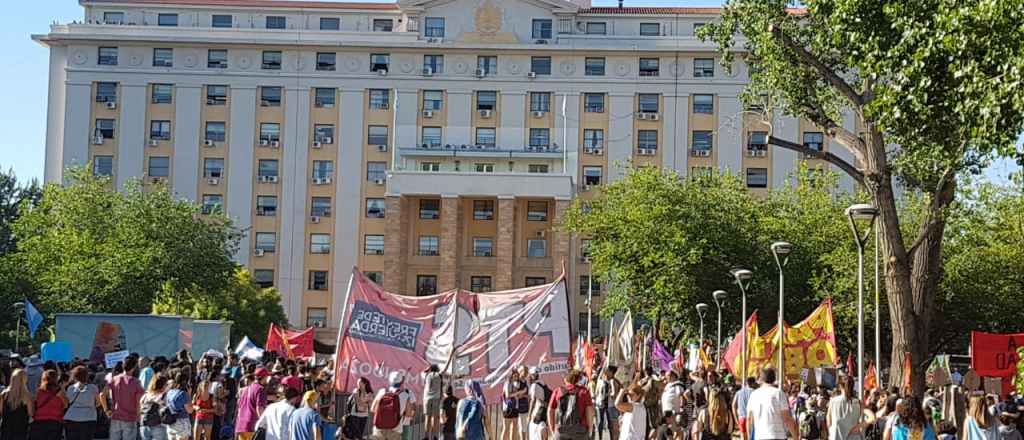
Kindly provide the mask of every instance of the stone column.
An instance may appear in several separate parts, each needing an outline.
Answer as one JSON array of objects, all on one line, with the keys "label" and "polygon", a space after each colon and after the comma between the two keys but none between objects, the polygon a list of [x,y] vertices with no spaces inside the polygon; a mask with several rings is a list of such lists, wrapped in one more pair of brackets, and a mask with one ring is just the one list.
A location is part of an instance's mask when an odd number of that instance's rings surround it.
[{"label": "stone column", "polygon": [[496,257],[497,267],[493,286],[493,290],[507,290],[513,287],[513,265],[516,254],[516,234],[515,207],[516,201],[513,197],[499,198],[497,206],[498,233],[496,243]]},{"label": "stone column", "polygon": [[[384,254],[385,268],[383,276],[384,290],[396,293],[409,292],[406,281],[408,276],[408,231],[409,227],[408,208],[409,202],[407,198],[399,196],[386,196],[385,234],[385,250]],[[363,252],[361,242],[359,252]]]},{"label": "stone column", "polygon": [[459,205],[460,199],[456,196],[442,196],[440,209],[441,229],[438,246],[439,250],[440,266],[438,276],[438,292],[444,292],[459,287],[459,264],[462,253],[459,236],[462,228],[460,226],[463,220],[459,214]]}]

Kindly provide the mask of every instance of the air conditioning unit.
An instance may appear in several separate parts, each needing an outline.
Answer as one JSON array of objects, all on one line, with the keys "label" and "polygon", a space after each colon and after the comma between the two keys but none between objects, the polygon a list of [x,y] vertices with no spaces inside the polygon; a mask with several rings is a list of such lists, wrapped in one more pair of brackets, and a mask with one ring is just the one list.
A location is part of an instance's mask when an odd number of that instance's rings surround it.
[{"label": "air conditioning unit", "polygon": [[102,144],[104,140],[104,138],[100,136],[95,136],[97,137],[92,137],[92,144]]},{"label": "air conditioning unit", "polygon": [[258,141],[258,146],[268,146],[270,141],[261,139],[261,140]]},{"label": "air conditioning unit", "polygon": [[589,264],[591,263],[591,259],[588,257],[581,257],[580,259],[580,263],[583,264]]},{"label": "air conditioning unit", "polygon": [[642,112],[638,112],[637,114],[636,112],[636,119],[639,120],[646,120],[647,118],[647,114]]},{"label": "air conditioning unit", "polygon": [[314,321],[313,323],[313,327],[316,328],[324,328],[325,325],[324,322],[320,321]]},{"label": "air conditioning unit", "polygon": [[479,116],[482,118],[490,118],[492,113],[492,110],[480,110],[479,112]]},{"label": "air conditioning unit", "polygon": [[431,110],[425,110],[422,112],[422,116],[425,118],[432,118],[433,116],[433,111]]},{"label": "air conditioning unit", "polygon": [[595,149],[593,148],[585,148],[584,151],[585,154],[595,154]]},{"label": "air conditioning unit", "polygon": [[474,73],[474,76],[478,78],[480,78],[485,77],[487,73],[485,69],[476,69]]},{"label": "air conditioning unit", "polygon": [[535,41],[535,44],[549,44],[548,41],[548,40],[543,39],[539,39]]},{"label": "air conditioning unit", "polygon": [[[331,184],[332,182],[332,178],[328,177],[323,177],[325,178],[321,178],[321,183],[324,184]],[[330,212],[326,210],[324,216],[329,216],[330,214]]]},{"label": "air conditioning unit", "polygon": [[[467,144],[462,144],[459,148],[463,150],[465,150],[469,149],[469,145]],[[453,147],[455,146],[451,144],[446,144],[445,148],[448,149],[452,149],[448,147],[450,146]]]},{"label": "air conditioning unit", "polygon": [[211,178],[207,180],[207,183],[212,186],[218,185],[219,183],[219,179],[215,178]]},{"label": "air conditioning unit", "polygon": [[421,143],[420,146],[421,149],[428,149],[430,146],[430,144],[426,143]]},{"label": "air conditioning unit", "polygon": [[258,176],[257,178],[257,182],[267,182],[268,178],[267,176]]},{"label": "air conditioning unit", "polygon": [[385,179],[376,179],[372,182],[374,182],[374,184],[380,186],[385,184]]},{"label": "air conditioning unit", "polygon": [[312,184],[315,185],[319,185],[322,183],[322,179],[320,178],[312,178]]},{"label": "air conditioning unit", "polygon": [[280,146],[280,142],[278,141],[273,141],[269,143],[272,148],[279,148]]},{"label": "air conditioning unit", "polygon": [[265,107],[270,106],[270,101],[264,100],[263,99],[260,103],[261,106]]},{"label": "air conditioning unit", "polygon": [[377,214],[376,212],[376,217],[379,218],[385,218],[385,212],[378,212]]},{"label": "air conditioning unit", "polygon": [[369,250],[368,253],[371,254],[381,255],[384,253],[383,249],[371,249],[373,250]]},{"label": "air conditioning unit", "polygon": [[324,105],[323,102],[318,101],[316,102],[315,103],[315,107],[318,108],[323,108]]},{"label": "air conditioning unit", "polygon": [[331,137],[324,137],[320,139],[323,144],[332,144],[333,142],[333,138]]},{"label": "air conditioning unit", "polygon": [[218,64],[218,68],[227,68],[228,66],[228,62],[226,61],[220,61]]},{"label": "air conditioning unit", "polygon": [[699,156],[700,154],[699,150],[693,149],[691,149],[690,152],[690,156]]},{"label": "air conditioning unit", "polygon": [[377,147],[378,151],[385,152],[383,151],[387,151],[387,146],[385,145],[378,145]]},{"label": "air conditioning unit", "polygon": [[276,183],[279,181],[279,177],[277,176],[267,176],[267,182],[272,183]]},{"label": "air conditioning unit", "polygon": [[439,43],[441,42],[441,38],[433,37],[428,39],[428,43]]},{"label": "air conditioning unit", "polygon": [[583,191],[589,191],[591,188],[592,187],[588,184],[584,184],[580,185],[580,190]]},{"label": "air conditioning unit", "polygon": [[106,102],[105,105],[106,109],[114,109],[117,107],[117,103],[115,102]]},{"label": "air conditioning unit", "polygon": [[533,110],[532,115],[534,118],[540,118],[545,116],[545,112],[541,111],[534,111]]},{"label": "air conditioning unit", "polygon": [[254,256],[258,257],[262,257],[264,254],[264,250],[262,249],[254,249],[253,254]]},{"label": "air conditioning unit", "polygon": [[385,102],[383,103],[382,103],[376,108],[381,109],[389,109],[389,103]]},{"label": "air conditioning unit", "polygon": [[700,156],[708,157],[711,156],[711,151],[709,150],[701,150],[700,152]]},{"label": "air conditioning unit", "polygon": [[529,146],[525,149],[528,151],[538,151],[538,147],[534,146]]},{"label": "air conditioning unit", "polygon": [[335,106],[334,104],[330,103],[323,103],[322,107],[325,108],[334,108]]},{"label": "air conditioning unit", "polygon": [[814,156],[810,154],[806,154],[806,153],[801,155],[803,159],[804,158],[814,158]]},{"label": "air conditioning unit", "polygon": [[421,72],[422,75],[424,76],[428,76],[428,77],[433,75],[433,69],[430,67],[424,67]]},{"label": "air conditioning unit", "polygon": [[475,145],[476,149],[481,150],[487,148],[487,146],[485,145]]},{"label": "air conditioning unit", "polygon": [[323,148],[322,147],[322,143],[318,141],[314,141],[312,144],[312,148],[317,149]]},{"label": "air conditioning unit", "polygon": [[655,113],[653,114],[648,115],[648,120],[653,121],[658,121],[660,117],[659,116],[659,115]]},{"label": "air conditioning unit", "polygon": [[319,223],[320,221],[320,217],[318,216],[311,216],[310,218],[310,222],[313,223]]},{"label": "air conditioning unit", "polygon": [[266,211],[262,208],[257,208],[256,211],[256,215],[258,216],[262,216],[266,215]]},{"label": "air conditioning unit", "polygon": [[203,145],[207,147],[211,147],[215,145],[213,140],[207,139],[205,140]]},{"label": "air conditioning unit", "polygon": [[531,72],[533,71],[529,72],[528,71],[527,76],[526,74],[527,78],[536,78],[537,75],[536,72]]},{"label": "air conditioning unit", "polygon": [[546,231],[544,230],[538,230],[540,231],[536,231],[536,236],[539,237],[545,237],[546,235]]},{"label": "air conditioning unit", "polygon": [[214,99],[207,99],[206,104],[209,105],[216,105],[216,100]]},{"label": "air conditioning unit", "polygon": [[387,76],[388,72],[388,70],[384,69],[380,69],[376,71],[379,76]]},{"label": "air conditioning unit", "polygon": [[151,147],[155,147],[159,145],[159,144],[158,140],[154,139],[150,139],[149,141],[148,139],[147,145]]},{"label": "air conditioning unit", "polygon": [[752,150],[748,150],[747,152],[747,156],[749,157],[753,157],[756,156],[756,151]]},{"label": "air conditioning unit", "polygon": [[758,150],[757,152],[756,150],[756,155],[760,157],[765,157],[766,155],[766,151],[764,150]]},{"label": "air conditioning unit", "polygon": [[595,107],[594,110],[594,112],[599,113],[603,113],[604,111],[604,107]]}]

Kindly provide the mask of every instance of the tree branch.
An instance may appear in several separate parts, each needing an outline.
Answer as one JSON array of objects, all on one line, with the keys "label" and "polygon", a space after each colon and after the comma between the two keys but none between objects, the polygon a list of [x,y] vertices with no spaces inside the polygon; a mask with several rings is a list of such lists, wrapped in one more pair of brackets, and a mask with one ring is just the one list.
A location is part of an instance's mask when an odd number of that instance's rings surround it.
[{"label": "tree branch", "polygon": [[824,78],[850,100],[854,107],[859,107],[863,105],[863,96],[857,93],[846,81],[814,55],[798,44],[788,35],[784,33],[782,29],[770,23],[768,31],[781,40],[782,44],[794,52],[816,72]]},{"label": "tree branch", "polygon": [[769,136],[767,140],[767,144],[777,147],[808,155],[814,158],[823,160],[839,168],[861,185],[865,185],[864,175],[851,164],[828,151],[821,151],[815,150],[800,144]]},{"label": "tree branch", "polygon": [[950,178],[951,169],[947,168],[937,185],[936,190],[929,205],[929,217],[926,224],[922,227],[916,239],[907,250],[907,255],[913,255],[917,248],[922,245],[945,220],[941,219],[942,214],[941,210],[951,203],[955,194],[955,178]]}]

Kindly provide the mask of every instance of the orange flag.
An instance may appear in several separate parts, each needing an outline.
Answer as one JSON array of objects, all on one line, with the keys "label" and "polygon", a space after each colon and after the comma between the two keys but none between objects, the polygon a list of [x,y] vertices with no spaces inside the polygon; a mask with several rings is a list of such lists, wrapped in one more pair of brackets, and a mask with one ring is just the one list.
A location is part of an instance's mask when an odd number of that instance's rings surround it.
[{"label": "orange flag", "polygon": [[873,363],[874,362],[870,362],[866,373],[864,382],[863,386],[864,390],[870,391],[878,388],[877,377]]},{"label": "orange flag", "polygon": [[911,388],[911,373],[912,369],[911,356],[909,352],[905,353],[904,378],[904,388],[909,392]]}]

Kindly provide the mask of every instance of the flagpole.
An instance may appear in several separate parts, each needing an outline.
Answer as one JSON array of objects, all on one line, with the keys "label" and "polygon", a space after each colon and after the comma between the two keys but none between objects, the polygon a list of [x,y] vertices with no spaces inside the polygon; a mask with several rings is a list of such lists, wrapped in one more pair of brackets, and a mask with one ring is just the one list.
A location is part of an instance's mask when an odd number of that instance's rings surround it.
[{"label": "flagpole", "polygon": [[[347,333],[347,327],[345,324],[345,316],[351,296],[352,289],[356,274],[357,269],[353,268],[345,295],[345,299],[342,305],[342,309],[338,319],[339,327],[336,347],[336,351],[334,357],[334,365],[337,373],[334,376],[336,390],[340,381],[340,374],[341,362],[341,352],[344,338]],[[344,389],[347,389],[349,373],[345,372],[346,380]]]}]

